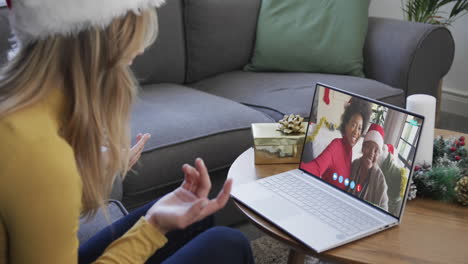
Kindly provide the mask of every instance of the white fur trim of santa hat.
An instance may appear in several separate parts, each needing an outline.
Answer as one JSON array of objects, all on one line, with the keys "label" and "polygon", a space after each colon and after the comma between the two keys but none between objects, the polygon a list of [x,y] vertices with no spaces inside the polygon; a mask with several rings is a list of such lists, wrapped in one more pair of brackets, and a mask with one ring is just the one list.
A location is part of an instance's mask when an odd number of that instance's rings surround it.
[{"label": "white fur trim of santa hat", "polygon": [[364,142],[369,141],[375,142],[379,147],[382,151],[382,148],[384,144],[384,132],[383,128],[379,125],[375,124],[371,124],[371,125],[369,128],[369,129],[364,138]]},{"label": "white fur trim of santa hat", "polygon": [[137,13],[142,9],[153,7],[160,7],[166,0],[10,0],[9,20],[12,30],[20,45],[24,45],[33,41],[46,38],[55,35],[73,35],[91,27],[98,27],[105,28],[111,23],[113,19],[124,15],[130,11]]}]

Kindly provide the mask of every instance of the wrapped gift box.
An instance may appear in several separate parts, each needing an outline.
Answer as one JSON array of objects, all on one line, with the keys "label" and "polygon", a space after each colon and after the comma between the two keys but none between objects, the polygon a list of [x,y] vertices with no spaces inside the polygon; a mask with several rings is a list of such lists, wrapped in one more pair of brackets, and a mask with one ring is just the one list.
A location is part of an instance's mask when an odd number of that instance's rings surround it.
[{"label": "wrapped gift box", "polygon": [[[287,135],[277,130],[280,124],[276,123],[254,123],[252,126],[252,131],[254,140],[255,160],[255,164],[267,164],[290,163],[299,163],[301,156],[305,138],[305,134]],[[303,124],[308,125],[304,121]]]}]

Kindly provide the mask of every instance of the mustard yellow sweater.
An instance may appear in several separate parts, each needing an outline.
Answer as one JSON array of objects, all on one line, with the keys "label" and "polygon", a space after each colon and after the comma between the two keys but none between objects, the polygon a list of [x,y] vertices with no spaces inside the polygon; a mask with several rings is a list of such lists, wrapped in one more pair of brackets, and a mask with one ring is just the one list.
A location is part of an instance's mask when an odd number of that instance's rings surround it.
[{"label": "mustard yellow sweater", "polygon": [[[63,94],[55,90],[44,101],[0,119],[0,263],[20,264],[33,263],[77,263],[78,243],[77,234],[81,204],[82,183],[76,166],[72,148],[58,134],[63,106]],[[110,245],[96,263],[142,263],[168,241],[161,233],[142,218],[122,237]]]}]

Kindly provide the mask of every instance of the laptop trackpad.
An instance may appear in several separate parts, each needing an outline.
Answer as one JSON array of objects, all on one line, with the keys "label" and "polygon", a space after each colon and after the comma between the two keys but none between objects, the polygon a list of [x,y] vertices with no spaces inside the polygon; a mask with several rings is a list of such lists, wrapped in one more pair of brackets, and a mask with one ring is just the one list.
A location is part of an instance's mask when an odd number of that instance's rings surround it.
[{"label": "laptop trackpad", "polygon": [[256,200],[250,202],[251,206],[250,207],[257,211],[262,215],[272,220],[277,220],[290,217],[301,214],[303,212],[296,205],[280,197],[274,196],[270,196],[264,199]]}]

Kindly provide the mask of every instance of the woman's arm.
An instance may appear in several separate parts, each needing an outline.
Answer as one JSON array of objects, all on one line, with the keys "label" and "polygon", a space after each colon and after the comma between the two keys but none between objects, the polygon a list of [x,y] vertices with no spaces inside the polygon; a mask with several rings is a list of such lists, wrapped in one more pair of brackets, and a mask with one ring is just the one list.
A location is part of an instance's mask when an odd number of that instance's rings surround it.
[{"label": "woman's arm", "polygon": [[9,250],[9,264],[32,263],[77,263],[77,256],[78,240],[76,236],[81,206],[81,181],[76,168],[74,160],[66,157],[73,156],[71,149],[63,148],[63,143],[46,139],[39,141],[28,142],[29,140],[18,137],[9,147],[11,158],[3,176],[7,178],[0,188],[2,200],[2,214],[8,234],[7,246]]},{"label": "woman's arm", "polygon": [[157,229],[142,217],[135,225],[120,238],[116,240],[108,246],[103,254],[93,263],[97,264],[116,263],[143,263],[158,249],[165,245],[167,238]]},{"label": "woman's arm", "polygon": [[[8,232],[8,245],[10,256],[10,263],[77,263],[78,242],[77,235],[81,205],[81,179],[76,166],[72,149],[62,139],[52,139],[12,145],[12,157],[6,170],[9,180],[0,186],[2,202],[1,214]],[[96,263],[142,263],[167,241],[165,236],[142,218],[135,226],[123,236],[108,247]]]},{"label": "woman's arm", "polygon": [[316,176],[321,177],[325,172],[331,165],[333,161],[333,154],[336,149],[336,145],[339,143],[339,139],[334,139],[317,158],[307,163],[301,163],[301,168]]}]

